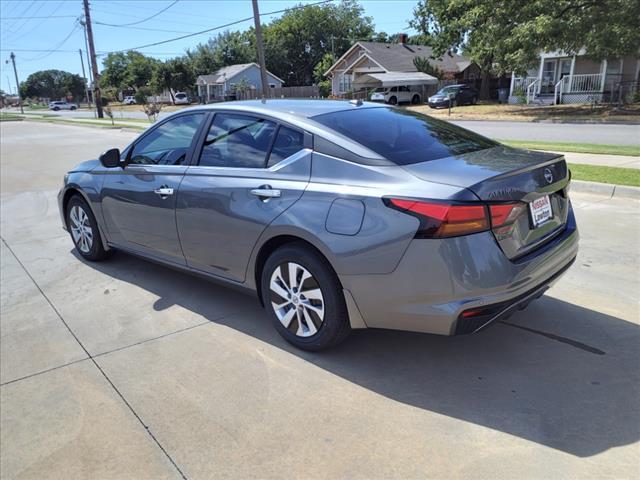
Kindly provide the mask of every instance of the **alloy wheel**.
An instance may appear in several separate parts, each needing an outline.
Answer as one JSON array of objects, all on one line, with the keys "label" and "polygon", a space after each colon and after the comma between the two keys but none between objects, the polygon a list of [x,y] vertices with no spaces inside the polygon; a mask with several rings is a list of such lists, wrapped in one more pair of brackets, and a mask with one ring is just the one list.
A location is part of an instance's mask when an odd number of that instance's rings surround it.
[{"label": "alloy wheel", "polygon": [[69,216],[70,222],[70,227],[73,239],[78,249],[84,253],[89,253],[93,244],[93,232],[88,215],[81,206],[75,205],[71,208]]},{"label": "alloy wheel", "polygon": [[295,335],[301,337],[309,337],[317,333],[324,320],[325,302],[318,282],[306,268],[296,263],[286,262],[279,265],[271,275],[270,284],[270,298],[272,307],[282,325]]}]

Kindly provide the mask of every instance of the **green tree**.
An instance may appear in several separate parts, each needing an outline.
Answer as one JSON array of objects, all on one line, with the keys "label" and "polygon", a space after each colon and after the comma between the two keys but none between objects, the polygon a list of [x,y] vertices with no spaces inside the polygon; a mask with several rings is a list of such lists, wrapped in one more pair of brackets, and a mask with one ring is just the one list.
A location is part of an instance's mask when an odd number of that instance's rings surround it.
[{"label": "green tree", "polygon": [[246,32],[232,31],[226,31],[210,39],[205,43],[197,45],[194,50],[187,50],[184,61],[189,65],[193,75],[199,75],[210,74],[222,67],[237,64],[256,62],[255,37],[252,29]]},{"label": "green tree", "polygon": [[103,86],[116,88],[120,90],[132,89],[137,90],[142,87],[147,85],[151,79],[153,72],[159,61],[136,51],[130,51],[125,53],[121,52],[113,53],[108,54],[103,61],[104,68],[101,74],[101,81]]},{"label": "green tree", "polygon": [[438,79],[442,79],[444,77],[444,73],[441,69],[436,66],[432,65],[427,58],[421,57],[414,57],[413,63],[417,70],[432,76]]},{"label": "green tree", "polygon": [[158,63],[154,70],[149,84],[152,91],[156,94],[160,94],[167,89],[171,97],[172,103],[175,103],[174,91],[192,90],[195,82],[193,73],[187,61],[182,58],[175,58],[162,63]]},{"label": "green tree", "polygon": [[372,19],[363,15],[363,9],[355,0],[344,0],[338,4],[313,5],[294,10],[289,10],[280,17],[264,27],[264,33],[267,69],[284,80],[288,85],[310,85],[314,79],[314,69],[327,53],[333,53],[336,57],[340,56],[357,41],[370,39],[374,32]]},{"label": "green tree", "polygon": [[483,78],[481,96],[485,99],[488,95],[488,76],[492,71],[499,74],[514,71],[522,73],[538,63],[538,52],[560,50],[570,54],[576,53],[585,48],[587,55],[597,60],[612,57],[618,58],[627,54],[637,52],[640,47],[640,29],[637,22],[640,17],[640,2],[636,0],[419,0],[409,25],[428,37],[436,55],[440,56],[449,51],[462,51],[480,66]]},{"label": "green tree", "polygon": [[78,75],[63,71],[53,69],[35,72],[27,77],[26,81],[20,83],[20,91],[23,98],[36,97],[41,97],[53,99],[58,99],[70,96],[76,99],[82,98],[85,88],[85,80]]}]

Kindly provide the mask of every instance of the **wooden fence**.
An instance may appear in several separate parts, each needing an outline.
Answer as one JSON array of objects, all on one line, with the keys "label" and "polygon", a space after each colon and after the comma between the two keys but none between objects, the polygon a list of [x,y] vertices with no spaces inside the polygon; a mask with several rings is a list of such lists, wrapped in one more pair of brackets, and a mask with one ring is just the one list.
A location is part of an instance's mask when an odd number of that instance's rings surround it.
[{"label": "wooden fence", "polygon": [[[319,88],[316,86],[294,86],[290,87],[269,88],[267,98],[320,98]],[[262,89],[250,89],[252,90],[238,91],[236,93],[236,100],[261,99],[262,97]]]}]

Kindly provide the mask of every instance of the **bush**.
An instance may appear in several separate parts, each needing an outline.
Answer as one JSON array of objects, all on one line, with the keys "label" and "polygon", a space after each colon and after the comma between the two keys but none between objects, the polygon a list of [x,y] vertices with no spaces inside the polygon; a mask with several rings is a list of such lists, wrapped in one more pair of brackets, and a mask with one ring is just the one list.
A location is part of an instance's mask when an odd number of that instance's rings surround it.
[{"label": "bush", "polygon": [[147,116],[150,122],[155,122],[158,116],[162,109],[163,104],[154,102],[152,103],[143,105],[143,110]]},{"label": "bush", "polygon": [[319,82],[318,83],[319,93],[321,97],[328,97],[331,93],[331,80],[323,80]]},{"label": "bush", "polygon": [[136,92],[134,96],[136,103],[143,105],[147,105],[147,98],[152,95],[152,90],[147,87],[140,87]]}]

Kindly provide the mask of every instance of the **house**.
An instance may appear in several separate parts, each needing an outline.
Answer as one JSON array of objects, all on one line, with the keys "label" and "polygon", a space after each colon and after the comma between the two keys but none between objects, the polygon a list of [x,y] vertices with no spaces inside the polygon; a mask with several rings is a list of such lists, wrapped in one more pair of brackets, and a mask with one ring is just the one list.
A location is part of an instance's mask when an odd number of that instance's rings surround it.
[{"label": "house", "polygon": [[[399,34],[399,43],[384,43],[360,41],[356,43],[332,65],[325,75],[332,79],[332,95],[339,95],[368,86],[393,86],[384,80],[392,77],[405,79],[404,85],[424,85],[434,78],[418,71],[414,63],[415,58],[426,58],[431,64],[444,72],[445,79],[459,81],[475,80],[480,77],[478,67],[467,58],[456,54],[446,54],[440,59],[431,59],[433,52],[431,47],[420,45],[410,45],[406,43],[408,36],[404,34]],[[380,79],[378,85],[374,85],[370,82],[371,78]],[[359,79],[364,76],[369,76],[366,80]],[[384,74],[393,74],[388,77]]]},{"label": "house", "polygon": [[638,87],[640,68],[640,54],[630,55],[623,58],[615,58],[595,61],[586,56],[584,49],[574,55],[561,52],[541,52],[538,66],[530,70],[522,77],[512,74],[509,99],[509,103],[531,103],[554,104],[587,103],[624,100],[624,97],[636,91]]},{"label": "house", "polygon": [[[231,98],[235,95],[236,88],[258,90],[261,88],[261,83],[260,66],[255,63],[247,63],[228,66],[220,69],[214,73],[209,75],[202,75],[198,76],[196,83],[198,94],[201,100],[207,103],[216,101],[220,101]],[[271,88],[280,88],[285,82],[267,70],[267,79]]]}]

